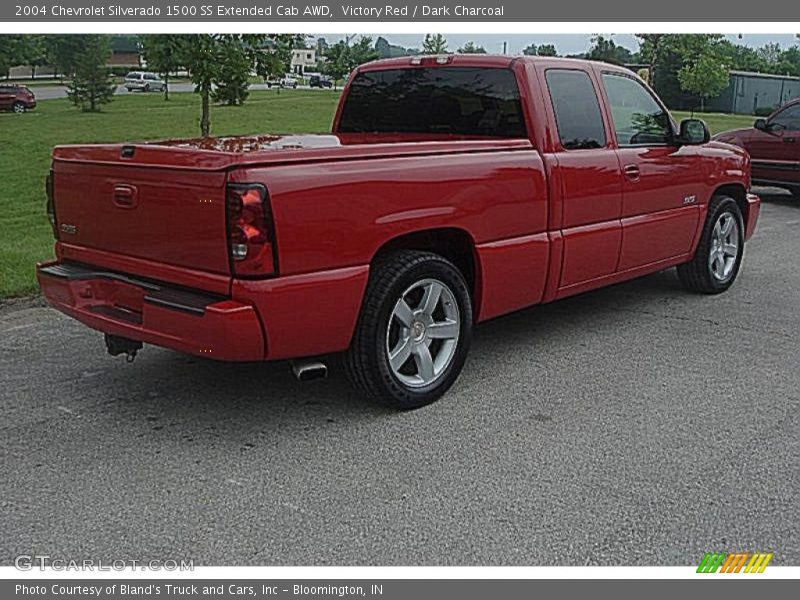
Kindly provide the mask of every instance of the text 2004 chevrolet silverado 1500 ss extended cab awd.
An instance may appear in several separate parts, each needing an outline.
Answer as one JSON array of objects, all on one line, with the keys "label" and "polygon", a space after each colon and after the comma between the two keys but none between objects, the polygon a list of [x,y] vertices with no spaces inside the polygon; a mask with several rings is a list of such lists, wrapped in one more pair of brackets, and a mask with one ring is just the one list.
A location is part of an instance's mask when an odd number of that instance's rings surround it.
[{"label": "text 2004 chevrolet silverado 1500 ss extended cab awd", "polygon": [[248,361],[303,358],[343,352],[351,381],[371,397],[404,409],[435,401],[454,382],[464,364],[473,324],[510,312],[674,266],[686,288],[707,293],[724,292],[738,275],[744,244],[754,231],[760,200],[750,193],[749,157],[742,149],[709,140],[704,123],[687,119],[678,129],[654,93],[631,72],[609,65],[564,59],[449,56],[393,59],[363,65],[352,74],[335,115],[332,135],[184,140],[132,145],[65,146],[54,149],[48,201],[56,235],[56,261],[38,266],[40,286],[51,305],[105,334],[111,353],[133,352],[145,342],[219,360]]}]

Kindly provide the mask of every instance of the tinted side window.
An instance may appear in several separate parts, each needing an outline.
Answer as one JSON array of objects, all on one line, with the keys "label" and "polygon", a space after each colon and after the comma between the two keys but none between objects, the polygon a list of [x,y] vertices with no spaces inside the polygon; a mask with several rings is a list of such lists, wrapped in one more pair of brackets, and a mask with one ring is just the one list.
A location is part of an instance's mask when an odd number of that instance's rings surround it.
[{"label": "tinted side window", "polygon": [[341,132],[437,134],[515,138],[527,138],[516,79],[511,69],[498,68],[435,67],[396,69],[358,73],[351,83],[338,126]]},{"label": "tinted side window", "polygon": [[546,71],[546,78],[556,119],[557,126],[562,146],[566,149],[600,148],[606,146],[606,137],[599,102],[590,78],[586,72],[578,70],[561,70],[554,69]]},{"label": "tinted side window", "polygon": [[669,116],[656,101],[650,93],[640,82],[626,76],[605,73],[602,77],[612,114],[617,139],[619,146],[634,145],[661,144],[669,143],[672,137],[672,128]]},{"label": "tinted side window", "polygon": [[771,120],[771,124],[777,125],[785,129],[794,131],[796,130],[800,130],[800,104],[786,109],[779,113]]}]

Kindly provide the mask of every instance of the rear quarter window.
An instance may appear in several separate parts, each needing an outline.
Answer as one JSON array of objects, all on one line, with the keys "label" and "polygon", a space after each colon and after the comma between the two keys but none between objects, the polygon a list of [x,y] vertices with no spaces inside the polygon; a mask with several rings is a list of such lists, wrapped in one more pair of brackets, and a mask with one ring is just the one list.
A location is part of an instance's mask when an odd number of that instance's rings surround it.
[{"label": "rear quarter window", "polygon": [[339,131],[345,133],[400,133],[512,138],[527,138],[516,77],[511,70],[503,68],[424,67],[362,72],[356,75],[351,83],[339,122]]},{"label": "rear quarter window", "polygon": [[549,69],[545,75],[555,115],[557,128],[562,146],[568,150],[599,148],[606,146],[607,140],[599,102],[594,86],[588,74],[582,70],[572,69]]}]

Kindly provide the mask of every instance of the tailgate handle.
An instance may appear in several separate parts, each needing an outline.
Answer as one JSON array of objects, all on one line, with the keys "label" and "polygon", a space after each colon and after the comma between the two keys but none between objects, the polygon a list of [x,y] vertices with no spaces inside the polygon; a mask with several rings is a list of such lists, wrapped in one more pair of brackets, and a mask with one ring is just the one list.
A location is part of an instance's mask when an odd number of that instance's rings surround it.
[{"label": "tailgate handle", "polygon": [[135,208],[137,201],[137,191],[134,186],[126,184],[118,184],[114,186],[113,197],[114,204],[118,207],[123,208]]}]

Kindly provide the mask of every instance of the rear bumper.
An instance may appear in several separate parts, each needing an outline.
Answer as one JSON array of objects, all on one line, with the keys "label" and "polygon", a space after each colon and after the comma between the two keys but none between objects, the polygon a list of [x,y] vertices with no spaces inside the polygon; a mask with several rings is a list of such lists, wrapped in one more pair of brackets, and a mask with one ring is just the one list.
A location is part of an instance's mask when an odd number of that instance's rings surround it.
[{"label": "rear bumper", "polygon": [[754,194],[748,193],[746,197],[748,204],[747,220],[745,230],[745,240],[749,240],[754,234],[760,213],[761,202],[760,197]]},{"label": "rear bumper", "polygon": [[54,262],[37,265],[37,276],[43,295],[53,307],[96,330],[204,357],[230,361],[262,361],[266,353],[265,342],[259,318],[254,307],[222,296],[167,285],[162,283],[113,271],[106,271],[75,263]]}]

